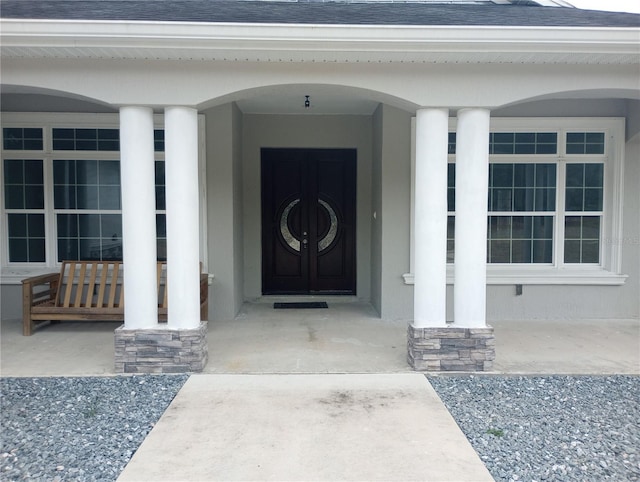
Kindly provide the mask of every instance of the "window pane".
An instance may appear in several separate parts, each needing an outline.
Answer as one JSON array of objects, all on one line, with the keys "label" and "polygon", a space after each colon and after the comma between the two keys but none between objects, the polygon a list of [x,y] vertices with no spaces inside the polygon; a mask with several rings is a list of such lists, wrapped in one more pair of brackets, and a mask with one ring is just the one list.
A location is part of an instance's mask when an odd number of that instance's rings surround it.
[{"label": "window pane", "polygon": [[93,185],[98,184],[98,161],[94,160],[77,160],[77,184],[88,184]]},{"label": "window pane", "polygon": [[5,209],[25,209],[24,191],[24,187],[22,186],[8,185],[10,186],[5,186]]},{"label": "window pane", "polygon": [[565,219],[565,239],[580,239],[581,237],[582,229],[581,216],[567,216]]},{"label": "window pane", "polygon": [[99,183],[102,185],[120,185],[120,167],[118,161],[99,161]]},{"label": "window pane", "polygon": [[121,208],[120,187],[118,186],[100,186],[99,191],[99,205],[100,209],[105,210],[118,210]]},{"label": "window pane", "polygon": [[58,259],[82,259],[93,260],[122,259],[122,237],[121,214],[57,214],[58,230]]},{"label": "window pane", "polygon": [[57,224],[57,233],[59,238],[78,237],[78,214],[59,214],[56,216]]},{"label": "window pane", "polygon": [[556,188],[556,164],[535,164],[536,178],[535,183],[536,187],[549,187]]},{"label": "window pane", "polygon": [[28,262],[28,240],[24,238],[14,239],[9,237],[9,258],[11,262]]},{"label": "window pane", "polygon": [[45,238],[40,238],[38,239],[28,239],[28,252],[29,262],[45,262]]},{"label": "window pane", "polygon": [[532,224],[533,218],[529,216],[513,216],[512,219],[512,237],[515,239],[532,239]]},{"label": "window pane", "polygon": [[582,211],[584,205],[583,198],[584,190],[581,188],[567,188],[566,191],[565,209],[568,211]]},{"label": "window pane", "polygon": [[599,241],[595,240],[586,240],[582,242],[582,263],[599,263]]},{"label": "window pane", "polygon": [[58,238],[58,261],[72,260],[76,260],[80,259],[78,249],[78,240],[76,239]]},{"label": "window pane", "polygon": [[8,236],[11,238],[23,237],[27,237],[27,214],[8,214]]},{"label": "window pane", "polygon": [[43,150],[43,132],[41,128],[3,128],[3,143],[4,149],[11,150]]},{"label": "window pane", "polygon": [[98,190],[97,186],[78,185],[77,190],[77,209],[90,209],[94,210],[99,208],[98,200]]},{"label": "window pane", "polygon": [[8,159],[4,161],[4,187],[5,209],[44,209],[43,163],[43,160],[16,160]]},{"label": "window pane", "polygon": [[580,240],[566,240],[564,244],[564,263],[580,263]]},{"label": "window pane", "polygon": [[72,184],[76,183],[76,160],[53,160],[54,185]]},{"label": "window pane", "polygon": [[100,214],[82,214],[78,215],[79,229],[79,233],[80,237],[100,237]]},{"label": "window pane", "polygon": [[511,236],[511,218],[507,216],[503,217],[499,216],[493,216],[489,218],[490,234],[490,239],[509,239]]},{"label": "window pane", "polygon": [[602,205],[602,200],[603,194],[602,189],[598,188],[586,188],[584,194],[584,211],[601,211],[603,206]]},{"label": "window pane", "polygon": [[567,133],[567,141],[566,150],[568,154],[604,154],[605,140],[604,132],[574,132],[572,133]]},{"label": "window pane", "polygon": [[540,189],[535,189],[535,211],[555,211],[555,189],[551,188],[544,188]]},{"label": "window pane", "polygon": [[16,184],[20,185],[24,184],[24,177],[23,160],[15,160],[5,159],[4,162],[4,181],[5,185]]},{"label": "window pane", "polygon": [[566,169],[566,187],[580,187],[584,186],[584,164],[567,164]]},{"label": "window pane", "polygon": [[154,129],[154,151],[157,152],[162,152],[165,150],[164,141],[164,130],[160,130],[156,129],[155,131]]},{"label": "window pane", "polygon": [[584,185],[587,187],[603,187],[603,173],[604,165],[601,163],[590,163],[584,165]]},{"label": "window pane", "polygon": [[38,185],[43,185],[43,164],[41,160],[24,160],[24,174],[25,184]]},{"label": "window pane", "polygon": [[119,133],[118,129],[70,128],[55,128],[52,130],[53,140],[53,146],[54,150],[103,151],[115,151],[119,150]]},{"label": "window pane", "polygon": [[455,231],[455,216],[448,216],[447,221],[447,262],[450,263],[454,262],[455,240],[454,241]]},{"label": "window pane", "polygon": [[54,186],[54,209],[76,209],[76,194],[74,185],[60,185],[58,186]]},{"label": "window pane", "polygon": [[122,218],[120,214],[102,214],[101,218],[102,236],[113,239],[113,240],[122,238]]},{"label": "window pane", "polygon": [[532,263],[532,244],[531,240],[522,240],[518,241],[512,241],[512,263]]},{"label": "window pane", "polygon": [[490,263],[511,263],[511,251],[510,249],[511,245],[510,241],[505,240],[495,241],[492,240],[490,243]]},{"label": "window pane", "polygon": [[552,240],[533,240],[533,263],[552,263],[553,258],[552,247]]},{"label": "window pane", "polygon": [[534,189],[526,188],[515,188],[513,195],[514,196],[513,203],[513,211],[534,211]]},{"label": "window pane", "polygon": [[491,180],[490,183],[492,187],[509,187],[513,186],[513,171],[514,169],[513,164],[491,164],[490,167]]},{"label": "window pane", "polygon": [[531,163],[525,164],[515,164],[514,169],[514,187],[533,187],[535,184],[535,165]]},{"label": "window pane", "polygon": [[603,173],[604,165],[601,163],[571,163],[566,166],[566,190],[565,209],[568,211],[601,211],[603,207]]},{"label": "window pane", "polygon": [[594,216],[586,216],[581,218],[582,220],[582,234],[583,238],[588,239],[600,239],[600,217]]},{"label": "window pane", "polygon": [[565,218],[565,263],[598,263],[600,258],[599,253],[600,250],[601,220],[600,216],[573,216]]},{"label": "window pane", "polygon": [[9,262],[45,262],[44,214],[16,214],[10,213],[8,217]]},{"label": "window pane", "polygon": [[533,237],[540,239],[553,239],[553,216],[533,216]]},{"label": "window pane", "polygon": [[513,203],[512,196],[512,189],[491,189],[492,200],[491,209],[493,211],[511,211]]}]

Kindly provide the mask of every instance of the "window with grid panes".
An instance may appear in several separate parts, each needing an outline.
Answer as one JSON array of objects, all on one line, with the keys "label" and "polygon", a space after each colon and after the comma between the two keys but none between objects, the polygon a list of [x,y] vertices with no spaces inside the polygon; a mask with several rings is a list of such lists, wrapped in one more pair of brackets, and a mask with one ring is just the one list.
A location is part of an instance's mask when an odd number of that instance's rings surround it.
[{"label": "window with grid panes", "polygon": [[[487,250],[487,262],[491,264],[550,264],[556,263],[554,249],[562,225],[564,236],[562,247],[564,264],[600,264],[604,189],[604,163],[598,158],[584,162],[576,162],[576,158],[603,155],[605,151],[605,132],[567,132],[563,139],[566,162],[559,162],[558,132],[491,132],[490,137],[490,157],[488,195]],[[453,262],[455,239],[455,164],[452,156],[448,168],[448,203],[447,262]],[[449,155],[455,154],[455,133],[449,133]],[[559,170],[563,171],[564,185],[559,185]],[[517,163],[509,157],[519,156]],[[563,208],[558,207],[561,200]]]},{"label": "window with grid panes", "polygon": [[[7,247],[6,260],[10,263],[53,263],[57,261],[78,259],[95,260],[122,259],[122,222],[120,198],[119,131],[115,128],[40,127],[36,128],[6,127],[3,131],[3,205],[7,230]],[[156,217],[159,259],[166,259],[166,233],[164,185],[164,160],[156,160]],[[154,136],[155,152],[164,152],[164,131],[155,129]],[[52,226],[53,239],[49,253],[46,242],[48,225]],[[15,154],[38,158],[21,159]],[[94,151],[95,155],[85,152]]]}]

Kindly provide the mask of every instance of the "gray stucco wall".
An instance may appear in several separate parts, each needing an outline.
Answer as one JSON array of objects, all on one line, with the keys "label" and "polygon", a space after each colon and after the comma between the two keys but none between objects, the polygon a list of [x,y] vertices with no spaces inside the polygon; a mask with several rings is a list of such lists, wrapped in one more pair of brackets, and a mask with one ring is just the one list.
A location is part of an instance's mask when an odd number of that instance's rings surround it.
[{"label": "gray stucco wall", "polygon": [[241,195],[242,177],[241,162],[242,142],[241,133],[242,115],[234,104],[226,104],[205,111],[206,121],[207,181],[207,236],[209,260],[209,272],[215,275],[210,291],[210,320],[227,319],[235,317],[242,305],[242,265],[243,261],[242,242],[242,208]]},{"label": "gray stucco wall", "polygon": [[22,285],[14,285],[4,284],[0,286],[0,320],[21,319],[22,315]]},{"label": "gray stucco wall", "polygon": [[382,149],[383,127],[383,108],[381,104],[374,113],[373,120],[372,187],[372,213],[371,236],[371,305],[381,314],[382,306],[382,161],[383,153]]},{"label": "gray stucco wall", "polygon": [[261,297],[261,222],[260,199],[260,151],[262,147],[357,148],[357,298],[370,301],[371,215],[372,124],[370,116],[306,116],[284,115],[245,115],[243,119],[243,179],[244,261],[244,297],[249,300]]},{"label": "gray stucco wall", "polygon": [[405,284],[402,276],[409,268],[410,222],[411,145],[411,115],[404,111],[383,104],[382,109],[381,166],[381,210],[378,220],[381,224],[381,317],[385,319],[409,319],[413,312],[413,287]]}]

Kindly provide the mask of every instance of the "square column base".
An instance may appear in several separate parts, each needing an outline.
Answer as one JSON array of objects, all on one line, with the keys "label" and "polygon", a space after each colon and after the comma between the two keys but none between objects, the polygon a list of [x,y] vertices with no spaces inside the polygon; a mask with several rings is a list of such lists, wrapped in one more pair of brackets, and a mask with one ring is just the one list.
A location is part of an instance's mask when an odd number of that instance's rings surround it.
[{"label": "square column base", "polygon": [[176,329],[164,328],[142,329],[125,329],[123,325],[115,330],[115,373],[178,373],[201,372],[206,365],[208,358],[208,349],[206,337],[207,331],[207,322],[203,321],[197,329]]},{"label": "square column base", "polygon": [[495,356],[495,342],[493,327],[475,328],[446,327],[438,328],[417,328],[409,324],[408,331],[408,363],[415,371],[462,371],[466,372],[487,371],[492,369]]}]

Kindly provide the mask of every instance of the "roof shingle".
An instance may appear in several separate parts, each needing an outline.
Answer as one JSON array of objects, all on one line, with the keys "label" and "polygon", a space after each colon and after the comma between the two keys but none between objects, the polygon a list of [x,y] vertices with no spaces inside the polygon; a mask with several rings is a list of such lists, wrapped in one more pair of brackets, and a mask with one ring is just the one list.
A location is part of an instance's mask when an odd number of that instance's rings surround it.
[{"label": "roof shingle", "polygon": [[1,0],[0,5],[0,17],[7,19],[98,20],[127,21],[150,21],[228,23],[251,23],[363,25],[459,26],[538,26],[561,27],[640,27],[640,15],[624,13],[594,11],[560,7],[546,7],[526,5],[405,3],[401,2],[354,3],[340,2],[292,2],[236,0],[10,0]]}]

